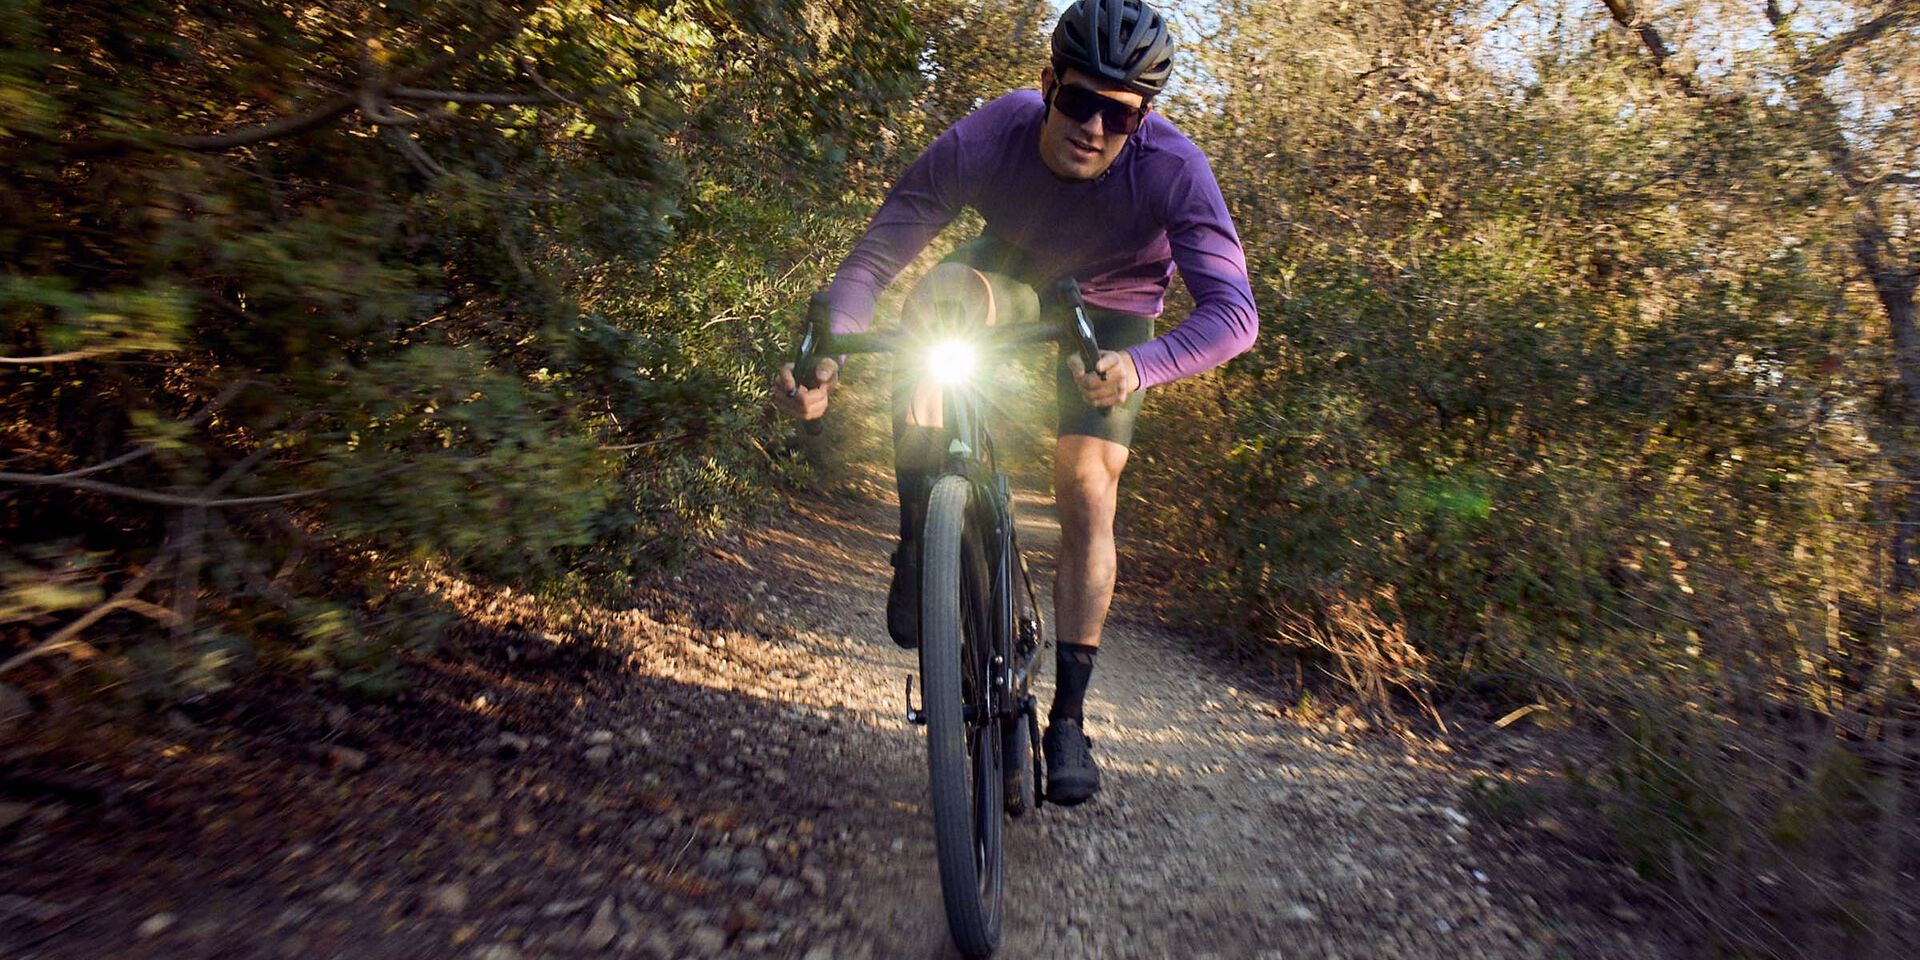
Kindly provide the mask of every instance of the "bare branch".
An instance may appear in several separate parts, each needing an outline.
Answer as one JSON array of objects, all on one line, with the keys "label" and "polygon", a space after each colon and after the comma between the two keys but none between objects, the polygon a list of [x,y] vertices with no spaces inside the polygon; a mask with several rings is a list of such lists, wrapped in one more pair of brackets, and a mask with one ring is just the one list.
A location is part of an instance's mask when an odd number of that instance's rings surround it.
[{"label": "bare branch", "polygon": [[685,432],[672,436],[634,443],[613,445],[605,444],[599,445],[598,449],[602,451],[630,451],[663,445],[686,439],[692,436],[692,432]]},{"label": "bare branch", "polygon": [[1674,52],[1658,29],[1633,0],[1602,0],[1616,23],[1639,36],[1644,47],[1652,58],[1657,72],[1691,98],[1704,96],[1697,88],[1691,75],[1677,69],[1670,65]]},{"label": "bare branch", "polygon": [[[91,466],[46,476],[49,481],[71,479],[105,471],[137,460],[154,452],[157,448],[155,444],[145,444],[117,457]],[[235,396],[240,390],[254,382],[247,378],[241,378],[230,385],[198,412],[184,422],[187,426],[195,426],[209,418]]]},{"label": "bare branch", "polygon": [[38,657],[64,650],[73,651],[82,658],[94,655],[93,647],[77,639],[77,635],[115,610],[127,609],[163,622],[171,620],[173,612],[135,597],[166,564],[170,554],[164,553],[111,598],[50,636],[47,640],[0,663],[0,674],[4,674]]},{"label": "bare branch", "polygon": [[[345,484],[272,495],[223,499],[162,493],[84,479],[56,479],[41,475],[0,472],[0,482],[32,486],[48,485],[91,492],[147,503],[186,508],[213,509],[276,503],[322,495],[342,489]],[[398,472],[400,468],[382,472],[382,476]]]},{"label": "bare branch", "polygon": [[524,57],[523,63],[528,75],[541,90],[561,101],[576,107],[584,107],[582,103],[563,94],[548,83],[538,70],[535,60],[531,57]]},{"label": "bare branch", "polygon": [[[1920,24],[1920,0],[1895,0],[1886,11],[1849,31],[1833,38],[1812,49],[1794,67],[1795,71],[1823,77],[1838,67],[1840,62],[1849,52],[1876,39],[1890,29]],[[1772,20],[1774,6],[1769,3],[1769,15]]]},{"label": "bare branch", "polygon": [[[65,145],[71,156],[88,157],[114,154],[145,148],[160,147],[202,152],[220,152],[296,135],[322,126],[359,106],[359,94],[349,93],[330,98],[303,113],[224,134],[204,135],[152,134],[146,136],[82,141]],[[402,84],[438,73],[454,65],[470,61],[479,53],[518,33],[520,25],[517,21],[492,27],[464,45],[397,73],[390,79],[393,84]]]},{"label": "bare branch", "polygon": [[395,99],[455,103],[491,105],[536,105],[560,102],[564,99],[553,93],[530,94],[526,93],[490,93],[448,90],[437,90],[396,86],[385,91],[388,96]]},{"label": "bare branch", "polygon": [[30,357],[10,357],[0,356],[0,364],[19,365],[30,365],[72,362],[86,359],[110,353],[109,349],[91,348],[84,350],[72,351],[58,354]]},{"label": "bare branch", "polygon": [[388,136],[393,142],[421,174],[431,180],[448,176],[449,172],[429,155],[415,142],[410,133],[403,130],[391,130]]}]

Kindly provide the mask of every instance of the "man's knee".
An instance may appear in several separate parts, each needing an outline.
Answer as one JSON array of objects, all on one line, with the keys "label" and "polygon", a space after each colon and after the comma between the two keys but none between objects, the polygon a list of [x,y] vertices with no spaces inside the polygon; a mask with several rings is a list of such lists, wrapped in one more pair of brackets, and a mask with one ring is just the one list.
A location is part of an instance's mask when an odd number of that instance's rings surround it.
[{"label": "man's knee", "polygon": [[1056,449],[1055,470],[1055,492],[1063,523],[1074,533],[1103,523],[1110,523],[1116,508],[1118,482],[1127,460],[1127,448],[1118,444],[1097,438],[1070,435],[1060,438]]}]

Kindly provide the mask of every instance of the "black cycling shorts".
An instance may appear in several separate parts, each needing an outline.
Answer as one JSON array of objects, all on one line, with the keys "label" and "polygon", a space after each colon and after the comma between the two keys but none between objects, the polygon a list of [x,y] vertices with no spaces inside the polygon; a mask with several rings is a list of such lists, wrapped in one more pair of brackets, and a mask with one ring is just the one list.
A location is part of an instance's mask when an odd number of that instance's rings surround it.
[{"label": "black cycling shorts", "polygon": [[[1005,324],[1031,323],[1041,320],[1041,299],[1034,280],[1016,275],[1019,251],[987,235],[961,245],[941,262],[965,264],[985,276],[995,300],[998,322]],[[1073,351],[1062,344],[1056,363],[1057,436],[1075,435],[1096,437],[1130,447],[1136,419],[1144,404],[1145,390],[1134,391],[1122,405],[1103,409],[1087,405],[1066,364]],[[1103,350],[1121,350],[1150,340],[1154,334],[1154,318],[1088,306],[1097,344]]]}]

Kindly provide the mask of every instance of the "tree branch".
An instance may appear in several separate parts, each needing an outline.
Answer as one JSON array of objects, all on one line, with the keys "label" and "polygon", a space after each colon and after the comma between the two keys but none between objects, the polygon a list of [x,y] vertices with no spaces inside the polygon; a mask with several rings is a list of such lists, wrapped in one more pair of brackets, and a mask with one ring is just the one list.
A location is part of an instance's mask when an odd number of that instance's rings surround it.
[{"label": "tree branch", "polygon": [[0,663],[0,674],[4,674],[38,657],[64,650],[76,650],[82,658],[95,653],[91,646],[77,639],[77,635],[115,610],[128,609],[163,622],[172,620],[173,612],[135,597],[166,564],[170,554],[163,553],[112,598],[50,636],[47,640]]},{"label": "tree branch", "polygon": [[1639,36],[1644,47],[1652,58],[1657,72],[1690,97],[1700,98],[1705,95],[1696,87],[1693,76],[1668,65],[1675,53],[1660,32],[1638,7],[1634,0],[1602,0],[1616,23]]},{"label": "tree branch", "polygon": [[[1895,0],[1884,13],[1812,49],[1792,68],[1797,72],[1823,77],[1836,68],[1844,56],[1858,47],[1871,42],[1889,30],[1920,23],[1920,0]],[[1769,3],[1770,20],[1775,8]]]},{"label": "tree branch", "polygon": [[385,91],[388,96],[394,99],[486,105],[536,105],[560,102],[564,99],[550,93],[531,94],[521,93],[490,93],[448,90],[438,90],[399,86],[394,86]]},{"label": "tree branch", "polygon": [[85,491],[147,503],[185,508],[216,509],[277,503],[327,494],[362,483],[394,475],[412,468],[410,463],[379,472],[370,477],[352,482],[279,494],[236,498],[216,498],[205,495],[185,496],[157,492],[91,480],[49,477],[45,475],[0,472],[0,482],[31,486],[54,486]]},{"label": "tree branch", "polygon": [[[94,465],[57,474],[45,475],[47,481],[67,480],[105,471],[137,460],[152,453],[158,448],[152,443],[143,445],[117,457]],[[241,378],[230,385],[198,412],[184,422],[188,426],[195,426],[209,418],[235,396],[240,390],[254,382],[247,378]]]},{"label": "tree branch", "polygon": [[[148,133],[127,137],[75,142],[66,145],[67,154],[77,157],[93,157],[116,154],[144,148],[168,148],[200,152],[220,152],[296,135],[320,127],[353,110],[359,103],[359,92],[333,97],[300,114],[222,134],[190,135]],[[435,74],[453,65],[470,61],[481,52],[507,39],[518,32],[521,23],[517,20],[487,29],[468,43],[393,75],[389,83],[401,84]]]},{"label": "tree branch", "polygon": [[84,349],[57,354],[31,357],[10,357],[0,356],[0,364],[17,365],[31,365],[72,362],[106,354],[112,351],[98,348]]}]

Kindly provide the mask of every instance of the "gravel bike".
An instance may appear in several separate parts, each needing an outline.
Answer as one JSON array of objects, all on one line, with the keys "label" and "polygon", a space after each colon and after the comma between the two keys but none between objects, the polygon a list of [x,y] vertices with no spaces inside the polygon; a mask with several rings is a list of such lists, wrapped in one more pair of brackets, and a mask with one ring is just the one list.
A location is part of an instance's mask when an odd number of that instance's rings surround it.
[{"label": "gravel bike", "polygon": [[913,706],[913,677],[906,679],[907,719],[927,728],[930,797],[943,898],[951,936],[962,953],[975,958],[991,955],[1000,942],[1004,895],[1003,829],[1006,820],[1038,808],[1042,801],[1041,734],[1031,681],[1046,643],[1037,595],[1018,542],[1008,478],[1000,471],[985,413],[991,406],[975,376],[986,362],[1019,345],[1058,340],[1079,350],[1086,370],[1095,369],[1099,351],[1077,285],[1067,279],[1057,287],[1059,321],[982,327],[961,333],[926,334],[900,330],[862,334],[832,334],[824,294],[815,294],[795,356],[794,372],[809,388],[819,358],[848,354],[889,352],[928,358],[928,370],[942,387],[944,418],[950,440],[945,463],[930,482],[921,540],[920,647],[921,707]]}]

